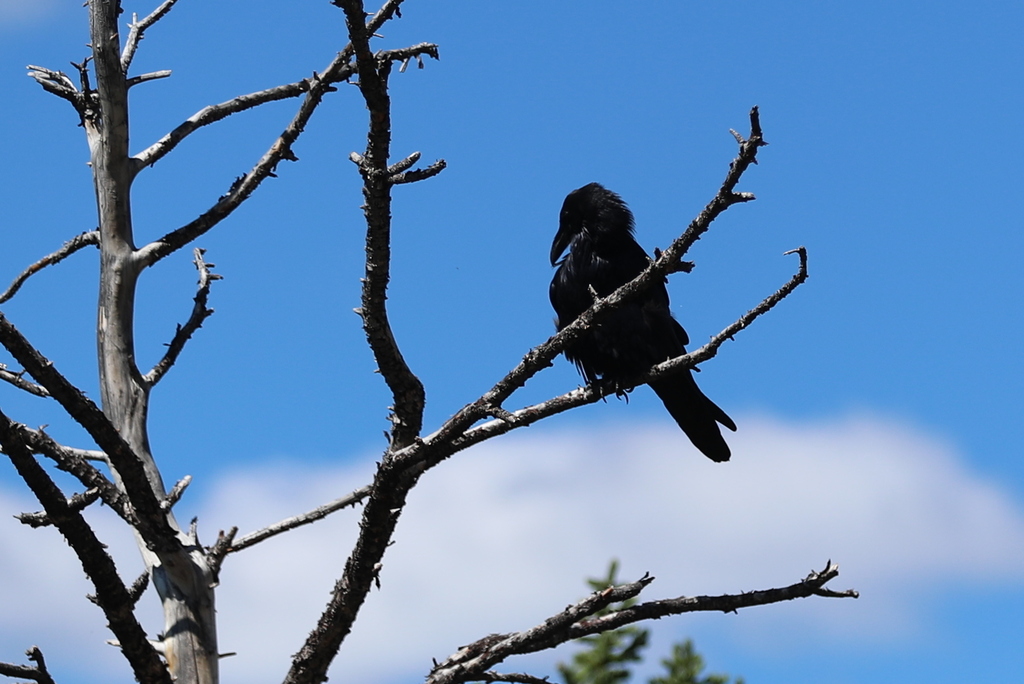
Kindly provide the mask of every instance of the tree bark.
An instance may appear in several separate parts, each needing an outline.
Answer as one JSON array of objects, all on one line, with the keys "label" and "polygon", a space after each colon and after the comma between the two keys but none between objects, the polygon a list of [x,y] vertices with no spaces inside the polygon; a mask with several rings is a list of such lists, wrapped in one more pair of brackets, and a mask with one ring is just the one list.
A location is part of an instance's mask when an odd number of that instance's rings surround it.
[{"label": "tree bark", "polygon": [[[101,257],[97,333],[100,391],[103,411],[140,460],[154,495],[162,502],[167,493],[150,448],[147,429],[149,386],[136,365],[133,332],[136,285],[143,265],[133,242],[130,195],[135,168],[129,154],[129,125],[126,75],[122,69],[118,17],[121,11],[118,0],[90,0],[90,24],[96,82],[95,101],[97,106],[84,121],[89,141],[98,212]],[[214,578],[204,552],[194,535],[181,530],[170,511],[165,512],[178,541],[167,550],[154,551],[136,534],[140,550],[162,603],[165,619],[162,648],[172,677],[181,684],[218,684],[218,663],[214,600]],[[122,489],[125,484],[114,469],[115,480]]]}]

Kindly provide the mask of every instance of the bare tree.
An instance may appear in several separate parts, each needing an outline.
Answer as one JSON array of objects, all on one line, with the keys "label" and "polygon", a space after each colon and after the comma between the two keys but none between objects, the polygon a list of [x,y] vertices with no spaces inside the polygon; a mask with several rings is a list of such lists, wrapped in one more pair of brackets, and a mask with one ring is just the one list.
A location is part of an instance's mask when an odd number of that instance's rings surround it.
[{"label": "bare tree", "polygon": [[[559,413],[600,400],[607,389],[589,385],[515,410],[506,406],[513,394],[607,313],[672,273],[689,269],[683,257],[722,211],[755,198],[735,188],[764,143],[756,107],[750,111],[750,135],[734,133],[740,149],[716,195],[673,243],[637,278],[594,304],[577,321],[532,350],[494,386],[427,435],[423,431],[424,387],[403,357],[389,321],[386,303],[390,264],[391,198],[394,186],[427,180],[446,168],[443,159],[419,168],[419,152],[392,162],[389,81],[395,66],[438,56],[438,46],[428,43],[375,51],[370,47],[380,26],[400,15],[401,0],[388,0],[375,14],[367,15],[361,0],[333,0],[345,15],[349,41],[323,69],[309,77],[205,107],[137,154],[130,151],[128,89],[170,75],[165,71],[132,75],[132,61],[146,31],[173,9],[177,0],[165,0],[144,19],[133,14],[123,41],[120,32],[121,0],[88,0],[91,52],[72,75],[34,65],[28,73],[47,91],[67,101],[78,114],[90,147],[99,228],[77,236],[24,270],[0,297],[0,304],[11,299],[30,276],[89,246],[100,251],[97,345],[101,406],[95,405],[0,313],[0,341],[23,370],[0,369],[0,378],[25,392],[53,399],[94,440],[94,449],[57,444],[43,429],[31,429],[0,412],[0,445],[43,508],[18,516],[25,525],[55,527],[71,547],[95,591],[91,598],[103,612],[115,640],[140,683],[215,684],[218,680],[218,650],[214,601],[219,569],[227,556],[362,501],[358,538],[318,622],[291,663],[287,684],[321,683],[375,582],[410,491],[430,468],[470,446]],[[366,338],[393,398],[388,444],[371,483],[314,510],[242,536],[231,528],[207,548],[199,543],[195,524],[184,530],[172,510],[190,482],[188,476],[167,490],[149,442],[147,424],[151,391],[172,368],[187,342],[212,312],[206,305],[215,276],[201,249],[193,249],[200,280],[190,317],[178,328],[162,358],[149,370],[137,366],[133,333],[136,287],[145,270],[192,243],[233,213],[283,161],[298,161],[291,150],[324,97],[343,81],[357,84],[369,112],[366,150],[350,156],[363,180],[366,250],[360,313]],[[257,162],[200,215],[148,244],[136,245],[132,222],[131,192],[133,180],[196,131],[242,111],[285,98],[299,101],[292,119]],[[547,649],[573,639],[639,621],[692,611],[727,611],[808,596],[856,596],[826,588],[839,569],[829,561],[826,568],[788,587],[721,596],[682,597],[641,603],[607,615],[595,616],[602,608],[640,595],[652,577],[600,591],[521,633],[489,635],[435,664],[426,679],[432,684],[472,681],[538,681],[527,674],[501,674],[490,669],[513,655]],[[120,577],[109,554],[81,512],[97,501],[109,506],[133,532],[148,570],[132,584]],[[715,356],[722,345],[783,299],[807,278],[806,251],[798,247],[799,269],[790,281],[697,350],[657,365],[633,385],[693,368]],[[150,583],[159,595],[165,619],[161,636],[151,639],[135,614],[135,604]],[[0,674],[49,684],[53,681],[39,649],[27,651],[33,665],[0,664]],[[76,478],[83,491],[67,495],[43,466],[47,461]]]}]

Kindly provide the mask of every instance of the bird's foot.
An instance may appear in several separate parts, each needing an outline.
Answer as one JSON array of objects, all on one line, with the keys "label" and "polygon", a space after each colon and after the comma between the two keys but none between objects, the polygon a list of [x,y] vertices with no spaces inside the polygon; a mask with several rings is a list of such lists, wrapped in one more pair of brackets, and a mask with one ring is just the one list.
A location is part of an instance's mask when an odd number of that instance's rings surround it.
[{"label": "bird's foot", "polygon": [[617,380],[606,378],[599,378],[592,381],[591,385],[604,397],[614,394],[617,398],[625,400],[628,404],[628,395],[634,389],[630,387],[623,388]]}]

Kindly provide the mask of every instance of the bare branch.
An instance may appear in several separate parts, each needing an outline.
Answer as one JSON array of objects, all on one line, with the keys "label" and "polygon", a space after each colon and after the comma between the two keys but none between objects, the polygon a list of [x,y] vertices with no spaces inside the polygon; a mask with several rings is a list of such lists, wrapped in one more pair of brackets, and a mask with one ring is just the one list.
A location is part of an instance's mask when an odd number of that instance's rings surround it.
[{"label": "bare branch", "polygon": [[414,468],[406,469],[397,468],[391,459],[384,459],[379,466],[360,523],[360,532],[355,545],[345,565],[345,570],[333,589],[331,597],[316,626],[293,659],[292,666],[284,681],[285,684],[319,684],[324,681],[325,674],[341,644],[351,630],[363,602],[370,589],[379,579],[380,562],[390,542],[410,489],[415,485],[419,474]]},{"label": "bare branch", "polygon": [[814,596],[841,598],[860,598],[856,590],[835,591],[823,586],[839,575],[839,566],[829,559],[823,572],[812,571],[805,579],[785,587],[747,592],[733,595],[682,597],[642,603],[573,626],[568,638],[573,639],[602,632],[644,620],[659,619],[666,616],[692,612],[735,612],[742,608],[764,605]]},{"label": "bare branch", "polygon": [[[343,8],[359,77],[358,87],[369,111],[369,127],[365,155],[351,155],[364,181],[363,193],[365,201],[363,208],[367,226],[366,239],[366,270],[362,288],[360,312],[366,336],[380,371],[394,398],[390,441],[392,450],[406,446],[417,438],[421,429],[425,392],[421,382],[407,365],[393,334],[386,309],[387,289],[390,277],[391,183],[389,164],[391,137],[391,111],[387,85],[392,65],[390,57],[374,55],[369,44],[373,32],[364,24],[365,11],[361,0],[336,0],[334,4]],[[423,47],[436,56],[436,47]],[[397,163],[398,168],[405,167],[408,159]],[[400,175],[405,176],[413,172],[406,171]],[[435,174],[444,166],[439,165]]]},{"label": "bare branch", "polygon": [[139,22],[137,15],[133,13],[133,21],[129,26],[130,30],[121,55],[121,66],[123,73],[127,74],[140,41],[143,39],[145,31],[170,11],[177,0],[165,0],[149,15]]},{"label": "bare branch", "polygon": [[206,557],[213,577],[216,581],[219,576],[219,572],[225,557],[230,549],[238,530],[237,526],[231,528],[227,533],[220,531],[217,541],[212,546],[207,549]]},{"label": "bare branch", "polygon": [[[141,264],[148,266],[189,243],[212,228],[228,216],[249,197],[266,178],[273,176],[280,160],[297,160],[291,149],[326,93],[335,90],[333,83],[346,79],[352,72],[343,53],[338,55],[322,74],[315,74],[304,82],[305,98],[291,122],[252,169],[235,181],[226,193],[209,209],[196,219],[140,249],[138,254]],[[137,169],[153,162],[200,125],[205,125],[230,114],[230,106],[206,115],[194,124],[184,124],[164,138],[167,142],[159,147],[155,146],[135,158]],[[293,96],[303,91],[293,93],[290,86],[283,86],[274,99]],[[253,106],[262,102],[253,101],[244,104]],[[239,104],[238,109],[250,108]]]},{"label": "bare branch", "polygon": [[305,79],[298,82],[279,86],[234,98],[221,104],[204,107],[159,140],[138,154],[134,156],[137,168],[153,165],[171,151],[190,134],[203,127],[221,120],[233,114],[251,109],[266,103],[299,96],[309,91],[311,80]]},{"label": "bare branch", "polygon": [[425,684],[454,684],[485,679],[488,668],[512,656],[546,650],[575,639],[604,632],[638,622],[691,612],[734,612],[738,609],[815,596],[858,597],[857,591],[834,592],[823,587],[840,573],[838,566],[829,561],[824,571],[812,573],[802,581],[781,588],[718,596],[682,597],[639,604],[600,616],[594,617],[601,607],[623,600],[616,598],[601,605],[594,598],[628,587],[632,590],[623,593],[629,598],[635,596],[652,580],[648,579],[638,588],[634,588],[637,583],[606,589],[570,607],[533,628],[517,633],[491,635],[464,647],[433,669]]},{"label": "bare branch", "polygon": [[[293,659],[285,684],[318,684],[326,678],[326,671],[353,624],[370,588],[380,582],[379,569],[409,491],[414,485],[420,473],[412,469],[396,469],[389,464],[391,452],[416,442],[421,428],[425,395],[422,383],[409,368],[400,351],[388,321],[386,303],[390,266],[390,193],[392,184],[389,170],[391,113],[387,84],[393,61],[386,53],[373,55],[368,44],[378,25],[397,12],[401,0],[390,0],[367,25],[362,0],[333,0],[345,13],[351,49],[359,76],[359,88],[369,111],[369,128],[365,155],[353,155],[364,181],[364,211],[366,222],[366,272],[363,282],[360,310],[365,333],[379,369],[394,397],[389,449],[378,469],[361,521],[359,537],[316,628]],[[397,164],[390,173],[405,172],[416,161],[411,157]],[[436,50],[423,45],[416,50]]]},{"label": "bare branch", "polygon": [[78,251],[89,245],[99,246],[99,232],[94,230],[80,234],[65,243],[61,248],[32,264],[16,277],[7,289],[0,296],[0,304],[7,302],[16,294],[27,279],[44,268],[58,263]]},{"label": "bare branch", "polygon": [[165,511],[170,511],[173,507],[180,499],[183,494],[192,481],[192,475],[187,475],[178,481],[167,495],[163,502],[161,502],[161,508]]},{"label": "bare branch", "polygon": [[[409,169],[421,158],[421,153],[417,151],[411,154],[407,157],[391,165],[387,169],[387,174],[393,176]],[[358,165],[362,165],[363,157],[357,153],[353,152],[350,156],[351,160]]]},{"label": "bare branch", "polygon": [[172,70],[159,70],[161,71],[151,72],[137,76],[132,77],[127,79],[126,85],[129,90],[133,86],[146,82],[170,77],[172,74]]},{"label": "bare branch", "polygon": [[90,490],[96,490],[104,503],[131,526],[137,522],[137,517],[125,493],[120,490],[97,469],[88,463],[88,459],[97,460],[96,454],[100,454],[100,460],[106,460],[103,453],[66,447],[56,442],[42,430],[34,430],[21,426],[21,438],[33,453],[41,454],[54,461],[59,469],[71,474]]},{"label": "bare branch", "polygon": [[109,627],[121,644],[124,654],[133,668],[137,679],[142,682],[171,684],[169,673],[147,640],[145,632],[131,610],[132,602],[127,589],[118,575],[113,561],[80,512],[71,509],[66,498],[45,471],[33,457],[16,424],[0,411],[0,444],[20,475],[43,506],[50,521],[61,533],[77,555],[84,571],[96,590],[97,602],[103,610]]},{"label": "bare branch", "polygon": [[[481,403],[481,415],[498,418],[467,429],[450,441],[448,447],[438,439],[439,431],[424,438],[422,449],[413,448],[397,455],[404,463],[430,459],[427,466],[468,447],[520,427],[525,427],[545,418],[588,404],[595,403],[605,397],[612,390],[590,385],[515,411],[503,413]],[[716,356],[721,346],[779,303],[807,278],[807,257],[805,248],[800,247],[785,254],[799,253],[800,257],[799,270],[785,285],[717,334],[705,345],[693,351],[658,364],[647,373],[633,381],[620,384],[619,389],[625,391],[665,376],[692,369]],[[533,351],[540,349],[554,340],[556,336]]]},{"label": "bare branch", "polygon": [[550,684],[548,677],[538,677],[523,673],[499,673],[492,671],[488,671],[483,673],[481,677],[478,681],[489,683],[494,682],[510,682],[516,684]]},{"label": "bare branch", "polygon": [[[69,510],[77,512],[82,510],[99,499],[99,489],[93,488],[81,493],[76,493],[67,499],[67,506]],[[18,514],[14,516],[21,522],[35,528],[52,525],[52,523],[44,510],[39,512]]]},{"label": "bare branch", "polygon": [[206,251],[197,247],[194,251],[194,262],[199,274],[198,290],[194,298],[194,305],[193,310],[189,318],[183,326],[177,326],[176,332],[164,356],[142,380],[151,387],[158,383],[174,363],[189,339],[208,317],[214,313],[214,309],[208,309],[207,305],[211,283],[223,277],[212,273],[208,270],[215,265],[204,262],[203,255]]},{"label": "bare branch", "polygon": [[46,91],[68,101],[73,106],[83,120],[86,113],[86,95],[79,91],[73,82],[65,73],[34,65],[27,65],[28,76],[36,81]]},{"label": "bare branch", "polygon": [[[135,156],[139,168],[155,164],[187,137],[198,129],[224,119],[233,114],[248,110],[270,102],[297,97],[310,91],[315,79],[320,79],[328,86],[348,80],[355,72],[355,67],[348,63],[352,55],[350,47],[346,47],[323,73],[314,75],[312,79],[307,79],[240,96],[219,104],[205,107],[178,126],[158,141]],[[437,45],[422,43],[414,46],[381,52],[380,59],[401,60],[415,55],[428,54],[437,58]],[[328,87],[324,92],[331,92],[334,88]],[[170,75],[170,71],[156,73]],[[133,79],[129,79],[129,85],[134,85]]]},{"label": "bare branch", "polygon": [[125,489],[138,518],[135,525],[144,539],[158,551],[177,551],[181,546],[162,511],[147,478],[142,462],[102,411],[63,376],[0,312],[0,342],[37,382],[47,390],[76,422],[84,428],[108,456],[111,464],[125,483]]},{"label": "bare branch", "polygon": [[32,394],[41,397],[49,397],[48,391],[41,386],[31,382],[23,377],[25,371],[16,372],[8,370],[4,364],[0,364],[0,379]]},{"label": "bare branch", "polygon": [[371,492],[371,486],[365,486],[346,495],[303,514],[286,519],[267,527],[248,534],[231,543],[225,553],[232,553],[243,550],[272,537],[292,529],[323,519],[332,513],[354,505],[365,499]]},{"label": "bare branch", "polygon": [[71,447],[57,443],[50,438],[42,428],[35,430],[27,428],[25,433],[27,442],[34,452],[45,455],[58,462],[70,458],[81,460],[86,462],[90,461],[103,463],[109,466],[109,459],[103,451]]},{"label": "bare branch", "polygon": [[[137,169],[152,164],[197,128],[221,119],[230,114],[270,101],[305,94],[303,101],[291,122],[252,169],[234,182],[226,194],[198,218],[140,249],[138,256],[143,265],[149,266],[186,245],[215,226],[240,206],[265,179],[272,176],[281,160],[296,160],[292,146],[300,135],[325,94],[334,90],[334,84],[348,79],[355,71],[350,62],[354,53],[351,44],[343,49],[324,71],[298,84],[293,84],[236,99],[213,108],[204,109],[152,146],[135,157]],[[366,25],[368,32],[372,33],[396,14],[403,0],[388,0],[382,8]]]},{"label": "bare branch", "polygon": [[129,596],[133,605],[137,604],[148,587],[150,580],[150,575],[148,571],[143,571],[128,589]]},{"label": "bare branch", "polygon": [[756,319],[772,309],[808,278],[807,263],[807,250],[802,246],[786,252],[785,255],[798,254],[800,262],[798,272],[783,286],[711,339],[708,343],[696,351],[661,363],[655,366],[643,381],[645,383],[657,378],[685,368],[691,368],[714,357],[722,344],[749,326]]},{"label": "bare branch", "polygon": [[37,646],[33,646],[25,652],[28,659],[36,663],[35,667],[11,664],[7,663],[0,663],[0,675],[15,678],[25,678],[36,682],[39,684],[55,684],[51,676],[48,672],[46,666],[42,653]]},{"label": "bare branch", "polygon": [[[441,663],[436,665],[427,679],[427,684],[436,684],[473,679],[493,665],[512,655],[528,652],[529,645],[541,640],[547,640],[564,633],[575,624],[597,613],[612,604],[636,598],[655,578],[646,575],[640,581],[609,587],[595,593],[546,620],[541,624],[524,632],[509,634],[492,634],[464,647]],[[453,679],[450,673],[457,673]]]},{"label": "bare branch", "polygon": [[438,45],[432,43],[424,42],[408,47],[381,51],[377,53],[376,58],[380,61],[388,60],[386,61],[406,63],[411,59],[420,57],[426,55],[436,60],[440,60]]},{"label": "bare branch", "polygon": [[421,181],[437,175],[446,168],[446,162],[442,158],[424,169],[416,169],[391,175],[389,179],[392,184],[403,184]]}]

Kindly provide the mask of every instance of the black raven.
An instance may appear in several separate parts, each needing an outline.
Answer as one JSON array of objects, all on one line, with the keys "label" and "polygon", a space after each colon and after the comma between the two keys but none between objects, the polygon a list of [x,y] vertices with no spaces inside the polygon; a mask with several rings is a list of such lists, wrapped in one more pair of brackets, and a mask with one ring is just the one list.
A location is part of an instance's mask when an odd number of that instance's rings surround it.
[{"label": "black raven", "polygon": [[[551,264],[558,267],[550,286],[549,295],[557,316],[556,324],[559,330],[570,324],[594,302],[594,297],[605,297],[640,274],[650,263],[648,255],[635,240],[633,215],[619,195],[595,182],[570,192],[564,201],[550,255]],[[565,356],[577,366],[587,383],[609,383],[616,389],[620,384],[637,378],[656,364],[684,353],[689,337],[670,312],[668,294],[664,283],[658,283],[641,295],[612,312],[566,349]],[[676,422],[696,447],[714,462],[729,461],[730,451],[719,429],[719,423],[732,430],[736,429],[734,422],[698,388],[691,372],[689,370],[649,383]]]}]

